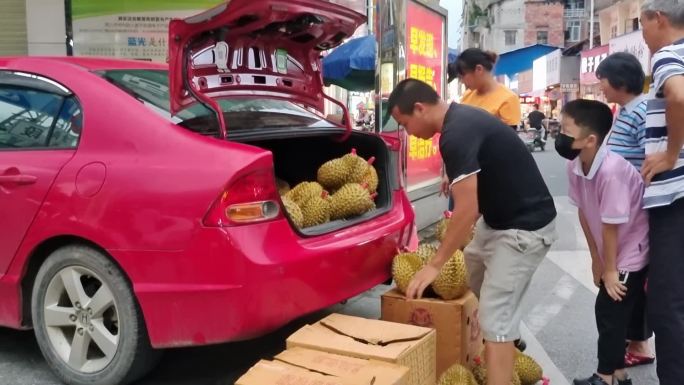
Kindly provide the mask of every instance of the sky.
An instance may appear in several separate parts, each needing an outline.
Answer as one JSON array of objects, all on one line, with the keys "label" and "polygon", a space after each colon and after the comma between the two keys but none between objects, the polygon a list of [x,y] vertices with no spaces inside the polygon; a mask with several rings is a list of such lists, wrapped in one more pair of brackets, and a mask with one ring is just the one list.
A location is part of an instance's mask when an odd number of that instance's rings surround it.
[{"label": "sky", "polygon": [[460,38],[460,33],[462,14],[463,4],[463,0],[440,0],[440,5],[445,8],[449,11],[448,16],[448,46],[451,48],[457,48]]}]

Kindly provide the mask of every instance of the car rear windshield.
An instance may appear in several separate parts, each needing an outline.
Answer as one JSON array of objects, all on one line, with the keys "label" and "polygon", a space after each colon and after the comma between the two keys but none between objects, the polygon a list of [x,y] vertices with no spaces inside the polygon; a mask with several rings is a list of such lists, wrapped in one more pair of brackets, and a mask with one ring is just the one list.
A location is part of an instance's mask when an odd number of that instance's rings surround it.
[{"label": "car rear windshield", "polygon": [[[217,136],[219,132],[216,116],[212,110],[199,103],[194,104],[173,116],[170,113],[170,100],[168,82],[168,71],[162,70],[109,70],[97,72],[103,78],[143,103],[156,113],[177,124],[204,135]],[[216,99],[223,111],[229,131],[257,128],[298,127],[328,127],[332,125],[315,114],[296,104],[286,101],[274,99],[240,98]]]}]

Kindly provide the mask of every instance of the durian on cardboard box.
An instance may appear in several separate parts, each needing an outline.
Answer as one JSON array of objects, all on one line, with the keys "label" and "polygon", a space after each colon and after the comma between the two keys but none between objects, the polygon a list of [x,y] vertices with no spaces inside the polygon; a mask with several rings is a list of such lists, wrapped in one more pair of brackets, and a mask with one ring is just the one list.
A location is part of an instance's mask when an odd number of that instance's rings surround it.
[{"label": "durian on cardboard box", "polygon": [[287,339],[287,349],[300,347],[352,357],[382,361],[408,367],[409,370],[407,384],[414,385],[432,385],[436,383],[436,334],[433,329],[385,321],[368,319],[338,314],[333,314],[318,322],[301,328]]},{"label": "durian on cardboard box", "polygon": [[474,358],[480,354],[483,346],[483,338],[479,325],[478,314],[479,302],[471,290],[460,298],[453,300],[446,300],[434,298],[424,298],[416,300],[409,300],[395,288],[381,295],[381,318],[386,321],[403,323],[425,327],[434,328],[437,333],[437,377],[454,364],[473,366]]}]

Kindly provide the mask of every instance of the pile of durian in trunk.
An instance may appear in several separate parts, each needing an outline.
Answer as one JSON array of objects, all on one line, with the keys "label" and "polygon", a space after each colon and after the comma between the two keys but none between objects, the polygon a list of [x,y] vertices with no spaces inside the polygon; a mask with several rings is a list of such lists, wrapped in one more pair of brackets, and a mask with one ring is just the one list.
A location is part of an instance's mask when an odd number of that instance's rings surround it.
[{"label": "pile of durian in trunk", "polygon": [[333,220],[350,219],[364,214],[376,208],[374,200],[377,195],[379,181],[373,158],[367,160],[356,154],[356,150],[352,149],[350,153],[338,158],[329,161],[320,166],[317,172],[317,181],[302,182],[290,189],[286,182],[278,180],[278,186],[284,207],[295,226],[302,229],[323,224]]}]

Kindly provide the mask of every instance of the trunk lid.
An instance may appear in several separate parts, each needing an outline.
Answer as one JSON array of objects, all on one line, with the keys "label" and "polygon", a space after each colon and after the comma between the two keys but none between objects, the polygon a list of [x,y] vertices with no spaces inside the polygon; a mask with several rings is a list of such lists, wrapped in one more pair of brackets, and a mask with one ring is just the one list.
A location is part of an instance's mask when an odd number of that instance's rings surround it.
[{"label": "trunk lid", "polygon": [[221,111],[214,98],[237,97],[255,97],[283,99],[298,103],[322,112],[324,103],[323,84],[320,59],[321,52],[337,46],[354,33],[357,27],[365,21],[365,16],[344,7],[322,0],[231,0],[198,15],[181,20],[172,20],[169,27],[169,66],[170,106],[172,115],[198,101],[216,111],[224,137],[226,128]]}]

